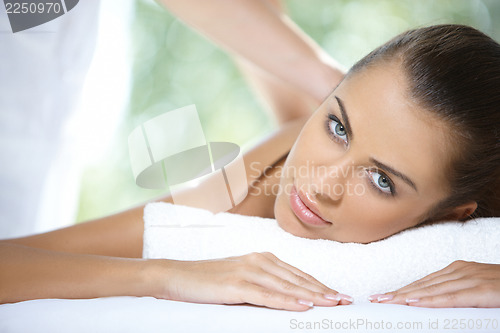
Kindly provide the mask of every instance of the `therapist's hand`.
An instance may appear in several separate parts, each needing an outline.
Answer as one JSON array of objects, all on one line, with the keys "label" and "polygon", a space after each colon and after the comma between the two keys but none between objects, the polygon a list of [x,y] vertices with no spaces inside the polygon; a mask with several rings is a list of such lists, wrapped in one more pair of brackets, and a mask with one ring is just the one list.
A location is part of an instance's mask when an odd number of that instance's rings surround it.
[{"label": "therapist's hand", "polygon": [[309,275],[292,266],[285,263],[270,253],[252,253],[247,255],[214,260],[190,261],[160,260],[160,264],[163,268],[155,272],[156,283],[163,284],[162,291],[154,297],[167,299],[199,303],[234,304],[248,303],[272,308],[296,311],[305,311],[314,305],[325,306],[334,306],[340,304],[349,304],[353,301],[348,296],[339,294],[334,290],[327,287]]},{"label": "therapist's hand", "polygon": [[372,295],[372,302],[376,302],[394,304],[407,304],[412,306],[427,307],[470,307],[491,308],[500,307],[500,265],[461,261],[456,261],[443,269],[431,274],[404,287],[396,291],[381,295]]}]

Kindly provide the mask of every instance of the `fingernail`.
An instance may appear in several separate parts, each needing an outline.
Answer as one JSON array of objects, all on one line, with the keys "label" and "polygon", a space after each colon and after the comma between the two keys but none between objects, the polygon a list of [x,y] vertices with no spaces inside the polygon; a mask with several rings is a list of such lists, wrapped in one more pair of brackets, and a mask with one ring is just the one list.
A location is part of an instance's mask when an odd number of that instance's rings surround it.
[{"label": "fingernail", "polygon": [[417,298],[407,298],[406,301],[406,303],[414,303],[419,302],[419,299]]},{"label": "fingernail", "polygon": [[353,302],[353,298],[350,296],[343,294],[337,294],[338,297],[340,297],[340,299],[343,299],[347,301],[352,303]]},{"label": "fingernail", "polygon": [[323,295],[325,299],[339,301],[341,300],[341,297],[337,294],[338,295],[329,294],[325,294]]},{"label": "fingernail", "polygon": [[369,302],[370,301],[372,301],[379,300],[377,299],[385,294],[375,294],[368,297]]},{"label": "fingernail", "polygon": [[392,300],[394,297],[395,296],[388,294],[390,295],[382,295],[377,298],[377,299],[379,302]]},{"label": "fingernail", "polygon": [[298,303],[302,305],[305,305],[309,307],[313,307],[314,303],[313,305],[313,302],[304,300],[298,300]]}]

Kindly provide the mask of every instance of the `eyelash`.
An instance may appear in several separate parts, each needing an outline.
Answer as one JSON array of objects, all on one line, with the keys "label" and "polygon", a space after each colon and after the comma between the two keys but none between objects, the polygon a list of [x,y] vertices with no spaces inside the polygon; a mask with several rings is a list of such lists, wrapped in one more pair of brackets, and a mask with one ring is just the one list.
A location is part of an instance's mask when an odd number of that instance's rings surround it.
[{"label": "eyelash", "polygon": [[[385,196],[395,196],[396,192],[394,184],[390,177],[383,172],[377,169],[368,169],[366,170],[369,183],[376,192]],[[346,148],[348,144],[348,138],[346,133],[346,140],[339,137],[336,133],[332,132],[331,127],[331,122],[333,121],[345,128],[342,122],[333,114],[329,113],[326,120],[325,124],[326,130],[330,138],[331,138],[338,143],[343,144]],[[386,178],[389,184],[389,188],[390,192],[383,191],[380,187],[375,184],[371,173],[377,173],[382,177]]]},{"label": "eyelash", "polygon": [[[368,179],[368,181],[373,188],[379,193],[385,196],[395,196],[396,194],[395,187],[393,182],[389,176],[388,176],[383,172],[379,170],[375,169],[367,169]],[[380,175],[380,177],[382,177],[386,178],[389,184],[389,191],[391,192],[386,192],[382,190],[379,186],[376,185],[372,176],[371,175],[372,173],[376,173]]]},{"label": "eyelash", "polygon": [[327,119],[325,123],[326,128],[327,132],[332,139],[337,142],[344,145],[346,148],[348,144],[348,137],[346,133],[346,140],[343,139],[339,137],[336,133],[332,132],[330,124],[333,121],[345,128],[345,127],[341,121],[334,115],[330,113],[328,114],[327,115]]}]

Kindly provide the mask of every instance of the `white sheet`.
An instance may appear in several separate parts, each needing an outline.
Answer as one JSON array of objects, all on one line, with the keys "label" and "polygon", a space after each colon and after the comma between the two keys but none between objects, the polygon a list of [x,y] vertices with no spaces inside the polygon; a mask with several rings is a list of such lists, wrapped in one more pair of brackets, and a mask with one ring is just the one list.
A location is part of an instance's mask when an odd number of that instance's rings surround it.
[{"label": "white sheet", "polygon": [[[404,332],[500,332],[500,309],[438,309],[412,308],[400,305],[362,304],[325,308],[317,307],[302,313],[282,311],[243,305],[232,306],[188,303],[160,300],[150,297],[110,297],[85,300],[65,300],[53,299],[28,301],[0,306],[0,333],[23,333],[32,332],[71,333],[154,332],[202,332],[233,333],[326,332],[381,332],[385,331]],[[322,325],[316,329],[307,329],[306,325],[314,325],[315,321]],[[404,325],[399,330],[397,325]],[[465,325],[462,330],[459,325]]]}]

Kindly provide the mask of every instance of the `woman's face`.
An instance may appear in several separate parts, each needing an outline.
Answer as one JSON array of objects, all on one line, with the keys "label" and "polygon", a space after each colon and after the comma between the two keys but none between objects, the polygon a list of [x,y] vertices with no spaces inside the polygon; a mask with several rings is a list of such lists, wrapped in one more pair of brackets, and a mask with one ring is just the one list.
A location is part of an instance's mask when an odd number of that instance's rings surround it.
[{"label": "woman's face", "polygon": [[396,66],[378,64],[352,75],[344,80],[308,121],[297,139],[281,172],[281,189],[275,204],[275,217],[283,229],[297,236],[315,239],[319,238],[347,242],[367,243],[387,237],[422,222],[430,208],[446,197],[448,191],[445,180],[445,173],[447,162],[447,128],[444,123],[433,118],[430,113],[411,103],[406,94],[406,84],[402,71]]}]

